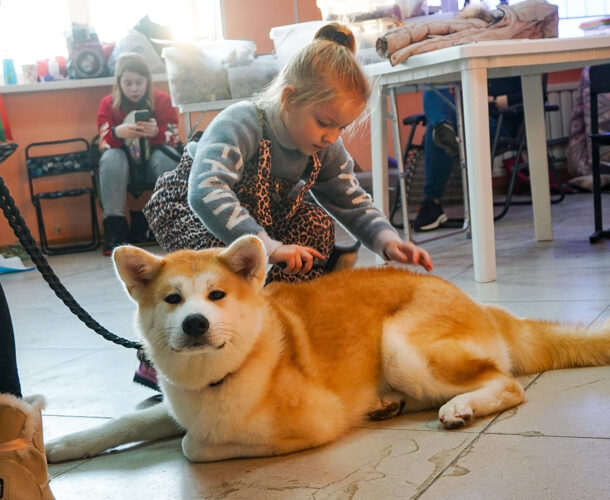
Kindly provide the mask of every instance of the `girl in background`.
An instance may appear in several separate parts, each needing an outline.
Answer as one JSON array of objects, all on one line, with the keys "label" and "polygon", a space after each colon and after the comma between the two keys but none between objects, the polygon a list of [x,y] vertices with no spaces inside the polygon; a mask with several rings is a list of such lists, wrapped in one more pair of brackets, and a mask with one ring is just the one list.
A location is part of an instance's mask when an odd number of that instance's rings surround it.
[{"label": "girl in background", "polygon": [[125,211],[127,187],[138,189],[136,185],[153,184],[160,175],[175,168],[179,155],[174,147],[178,141],[177,128],[178,118],[167,93],[153,88],[151,73],[143,57],[135,53],[124,53],[118,58],[115,69],[115,81],[112,93],[103,98],[100,104],[97,117],[100,139],[100,195],[104,218],[103,222],[106,240],[103,252],[108,256],[117,245],[129,242],[129,231]]}]

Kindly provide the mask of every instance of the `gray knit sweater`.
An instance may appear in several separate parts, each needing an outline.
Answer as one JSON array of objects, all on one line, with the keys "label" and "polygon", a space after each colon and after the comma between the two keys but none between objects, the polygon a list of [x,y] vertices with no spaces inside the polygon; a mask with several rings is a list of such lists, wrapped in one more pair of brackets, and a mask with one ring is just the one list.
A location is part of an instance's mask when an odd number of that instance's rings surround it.
[{"label": "gray knit sweater", "polygon": [[[282,243],[270,238],[265,231],[239,202],[231,188],[240,180],[246,162],[257,155],[259,143],[263,137],[263,132],[254,104],[248,101],[243,101],[226,108],[214,118],[197,143],[189,143],[187,147],[190,156],[194,159],[189,180],[188,197],[189,204],[213,235],[228,244],[244,234],[255,234],[262,238],[269,255]],[[385,216],[373,205],[370,197],[360,186],[353,172],[354,163],[340,139],[319,153],[322,166],[316,183],[312,186],[311,191],[317,202],[367,247],[381,255],[386,242],[400,238]],[[272,145],[271,175],[296,183],[301,179],[308,164],[309,157],[301,153],[296,147],[278,114],[278,109],[269,109],[264,112],[268,123],[267,137]]]}]

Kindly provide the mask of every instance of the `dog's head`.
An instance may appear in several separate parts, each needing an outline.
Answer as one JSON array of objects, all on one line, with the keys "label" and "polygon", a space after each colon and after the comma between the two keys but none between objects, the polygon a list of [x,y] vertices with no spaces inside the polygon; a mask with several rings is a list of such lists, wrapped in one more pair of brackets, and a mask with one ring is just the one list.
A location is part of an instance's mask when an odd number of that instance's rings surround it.
[{"label": "dog's head", "polygon": [[[214,249],[197,251],[183,250],[160,257],[139,248],[130,246],[119,246],[113,253],[115,268],[129,295],[138,305],[137,324],[141,332],[147,352],[155,365],[168,379],[181,386],[196,387],[222,377],[241,363],[256,339],[262,323],[264,302],[261,292],[265,279],[267,260],[262,243],[255,236],[244,236],[225,249]],[[196,380],[184,380],[195,375]]]}]

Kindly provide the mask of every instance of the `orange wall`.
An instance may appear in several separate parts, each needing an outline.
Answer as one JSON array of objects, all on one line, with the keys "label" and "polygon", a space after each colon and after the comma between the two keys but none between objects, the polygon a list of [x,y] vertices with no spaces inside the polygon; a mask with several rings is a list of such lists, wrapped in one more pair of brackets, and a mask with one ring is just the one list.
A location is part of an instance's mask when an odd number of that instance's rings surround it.
[{"label": "orange wall", "polygon": [[[97,108],[102,97],[110,92],[111,86],[89,88],[9,94],[2,96],[15,141],[21,146],[4,163],[0,164],[0,172],[20,212],[34,236],[38,241],[38,230],[34,208],[31,202],[25,164],[25,150],[27,145],[33,142],[57,140],[78,137],[82,137],[89,140],[97,134],[96,119]],[[71,240],[86,237],[90,234],[90,215],[87,197],[43,201],[47,236],[50,241]],[[44,190],[67,189],[81,185],[89,180],[84,176],[63,176],[41,185]],[[0,247],[14,243],[17,239],[5,218],[0,216]],[[142,203],[132,199],[128,203],[128,208],[138,208]],[[167,84],[157,82],[156,87],[167,91]],[[98,210],[100,220],[103,213]]]},{"label": "orange wall", "polygon": [[[25,146],[31,142],[79,137],[90,139],[96,134],[96,113],[100,99],[110,91],[108,87],[36,92],[2,95],[15,140],[21,147],[6,161],[0,165],[0,172],[16,203],[35,237],[38,238],[34,208],[31,204],[25,170]],[[295,23],[294,2],[268,0],[253,2],[249,0],[225,0],[225,36],[229,39],[254,39],[260,54],[273,51],[273,44],[269,37],[271,27]],[[51,201],[44,213],[48,215],[47,233],[51,242],[71,239],[88,235],[90,224],[86,200],[82,198],[71,202],[63,200]],[[346,140],[346,146],[360,167],[370,171],[370,147],[368,126],[364,126],[356,135]],[[420,94],[403,94],[398,96],[399,116],[422,112]],[[297,0],[299,22],[321,19],[320,11],[313,0]],[[14,243],[18,241],[4,218],[0,216],[0,247]],[[548,82],[573,81],[579,79],[579,71],[573,71],[551,76]],[[128,199],[128,208],[139,208],[143,201],[141,197],[139,200]],[[214,115],[208,112],[200,126],[205,126]],[[63,177],[55,188],[70,187]],[[393,146],[390,138],[388,150],[393,157]],[[167,91],[167,85],[156,83],[157,87]],[[181,131],[184,136],[184,128],[181,121]]]},{"label": "orange wall", "polygon": [[[263,54],[273,52],[273,43],[269,36],[269,32],[272,27],[292,24],[296,23],[295,16],[294,2],[287,0],[280,1],[224,0],[226,18],[225,19],[225,39],[242,39],[253,40],[257,46],[258,53]],[[314,0],[297,0],[297,10],[298,22],[303,22],[321,19],[321,14]]]}]

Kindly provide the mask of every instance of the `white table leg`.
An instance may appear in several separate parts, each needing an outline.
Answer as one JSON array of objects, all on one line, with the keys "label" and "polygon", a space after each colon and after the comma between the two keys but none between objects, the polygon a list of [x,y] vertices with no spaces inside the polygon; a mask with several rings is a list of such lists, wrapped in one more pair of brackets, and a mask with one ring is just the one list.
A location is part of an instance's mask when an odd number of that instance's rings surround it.
[{"label": "white table leg", "polygon": [[487,80],[487,72],[485,68],[467,69],[462,71],[462,88],[468,180],[471,217],[474,270],[475,280],[479,282],[490,282],[496,280],[496,263],[491,166]]},{"label": "white table leg", "polygon": [[549,182],[543,95],[541,75],[521,75],[526,132],[528,157],[531,185],[535,235],[537,241],[548,241],[553,239],[551,212],[550,187]]},{"label": "white table leg", "polygon": [[376,87],[371,98],[370,135],[372,163],[371,168],[373,199],[376,206],[387,216],[389,215],[388,170],[387,135],[387,123],[386,119],[387,103],[386,97],[381,91],[380,87]]},{"label": "white table leg", "polygon": [[184,116],[185,134],[188,142],[189,138],[190,140],[192,129],[190,112],[186,112],[185,111]]}]

